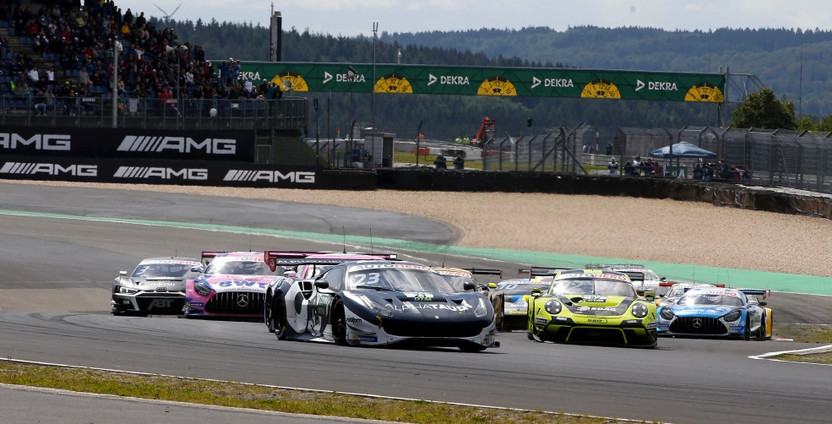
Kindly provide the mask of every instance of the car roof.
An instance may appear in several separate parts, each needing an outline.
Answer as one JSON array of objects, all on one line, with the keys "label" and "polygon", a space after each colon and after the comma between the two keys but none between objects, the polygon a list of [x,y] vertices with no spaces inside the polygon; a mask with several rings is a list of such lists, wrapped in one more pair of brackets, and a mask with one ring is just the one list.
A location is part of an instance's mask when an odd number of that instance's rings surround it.
[{"label": "car roof", "polygon": [[427,270],[435,273],[434,269],[426,265],[414,262],[377,260],[360,260],[358,261],[349,261],[341,264],[351,271],[353,270],[366,269],[404,269]]},{"label": "car roof", "polygon": [[139,264],[177,264],[198,265],[202,265],[199,259],[188,257],[155,257],[153,258],[147,258],[142,260]]}]

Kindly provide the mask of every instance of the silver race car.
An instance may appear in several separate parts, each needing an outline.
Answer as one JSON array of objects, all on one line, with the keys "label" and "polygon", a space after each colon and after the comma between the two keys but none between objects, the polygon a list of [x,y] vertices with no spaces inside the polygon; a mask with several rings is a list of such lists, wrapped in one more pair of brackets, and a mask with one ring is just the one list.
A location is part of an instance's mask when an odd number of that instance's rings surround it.
[{"label": "silver race car", "polygon": [[115,278],[112,292],[111,313],[115,315],[132,314],[142,315],[155,314],[178,314],[182,313],[185,301],[185,283],[187,279],[196,277],[202,270],[203,266],[199,259],[186,257],[156,257],[142,260],[132,273],[128,275],[127,271],[120,271],[119,276]]}]

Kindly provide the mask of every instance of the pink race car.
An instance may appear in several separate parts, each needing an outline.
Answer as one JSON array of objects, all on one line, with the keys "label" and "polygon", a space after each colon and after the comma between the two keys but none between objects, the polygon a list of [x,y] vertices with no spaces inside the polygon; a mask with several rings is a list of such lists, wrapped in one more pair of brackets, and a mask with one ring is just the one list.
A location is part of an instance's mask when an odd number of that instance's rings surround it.
[{"label": "pink race car", "polygon": [[262,319],[265,292],[271,282],[283,277],[284,271],[283,267],[277,267],[273,270],[267,266],[262,253],[248,252],[202,252],[203,262],[210,261],[205,271],[193,279],[187,280],[185,288],[185,306],[184,313],[186,317],[220,317]]}]

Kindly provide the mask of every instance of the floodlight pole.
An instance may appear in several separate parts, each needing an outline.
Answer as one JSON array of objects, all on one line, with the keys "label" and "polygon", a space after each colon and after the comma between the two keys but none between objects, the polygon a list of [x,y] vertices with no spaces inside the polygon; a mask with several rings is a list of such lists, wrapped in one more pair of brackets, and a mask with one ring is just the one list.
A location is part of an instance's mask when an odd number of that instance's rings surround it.
[{"label": "floodlight pole", "polygon": [[375,167],[375,138],[376,132],[375,109],[375,100],[376,68],[376,43],[378,26],[378,22],[373,22],[373,71],[372,94],[372,129],[371,150],[373,157],[373,167]]},{"label": "floodlight pole", "polygon": [[347,73],[347,76],[351,83],[350,91],[349,104],[349,121],[353,123],[350,127],[350,133],[348,138],[349,142],[348,142],[346,147],[345,162],[345,167],[351,166],[347,164],[347,155],[351,155],[353,135],[352,133],[353,131],[352,125],[354,125],[353,115],[352,100],[355,77],[356,77],[357,73],[353,67],[349,66]]}]

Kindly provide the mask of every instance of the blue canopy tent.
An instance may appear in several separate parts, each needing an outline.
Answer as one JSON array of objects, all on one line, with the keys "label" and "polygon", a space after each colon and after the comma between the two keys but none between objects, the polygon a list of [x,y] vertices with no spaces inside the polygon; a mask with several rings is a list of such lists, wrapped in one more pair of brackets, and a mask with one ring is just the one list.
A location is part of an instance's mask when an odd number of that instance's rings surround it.
[{"label": "blue canopy tent", "polygon": [[671,159],[676,158],[677,162],[677,170],[679,167],[679,162],[681,158],[716,158],[717,154],[709,151],[687,142],[684,141],[677,143],[657,149],[649,153],[649,157]]}]

